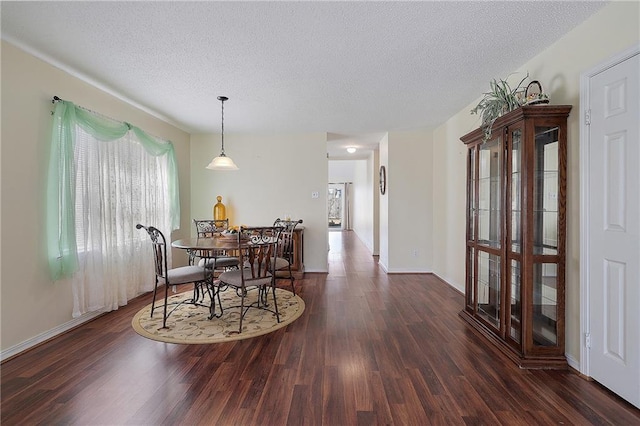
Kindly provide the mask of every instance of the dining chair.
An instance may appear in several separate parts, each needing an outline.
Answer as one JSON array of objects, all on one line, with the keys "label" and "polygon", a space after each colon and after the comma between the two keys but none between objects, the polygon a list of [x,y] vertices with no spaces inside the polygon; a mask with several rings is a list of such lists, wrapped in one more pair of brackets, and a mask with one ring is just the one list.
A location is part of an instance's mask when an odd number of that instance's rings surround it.
[{"label": "dining chair", "polygon": [[294,264],[294,255],[295,251],[294,242],[294,231],[297,225],[303,223],[302,219],[297,220],[283,219],[277,218],[272,225],[284,228],[280,234],[280,243],[278,247],[275,259],[275,264],[276,278],[282,278],[289,279],[291,283],[291,288],[294,295],[295,295],[295,278],[292,272],[291,265]]},{"label": "dining chair", "polygon": [[[218,277],[220,287],[227,286],[235,290],[240,299],[240,305],[228,307],[240,309],[240,316],[238,333],[242,333],[242,327],[243,319],[249,309],[254,308],[266,310],[275,314],[278,323],[280,320],[276,297],[275,275],[273,271],[273,259],[280,241],[279,237],[282,227],[242,227],[237,235],[237,247],[241,268],[224,272]],[[244,302],[251,293],[255,293],[256,297],[251,303]],[[268,298],[271,289],[273,308],[269,303]]]},{"label": "dining chair", "polygon": [[[213,306],[213,297],[210,286],[211,278],[211,272],[202,266],[191,265],[182,267],[172,268],[168,268],[166,239],[160,230],[152,226],[145,226],[141,224],[137,224],[136,229],[145,229],[151,239],[152,244],[155,268],[155,282],[152,301],[151,316],[152,318],[156,307],[156,300],[157,290],[159,285],[165,285],[165,290],[163,316],[163,328],[167,328],[166,323],[168,318],[179,305],[186,303],[190,303],[209,308],[211,305],[204,304],[203,299],[206,291],[209,295]],[[194,291],[193,298],[176,303],[174,307],[168,312],[168,295],[170,286],[194,283]]]},{"label": "dining chair", "polygon": [[[223,271],[232,268],[237,268],[239,264],[239,259],[233,256],[229,256],[225,250],[202,250],[197,252],[190,251],[189,256],[190,264],[195,264],[195,257],[199,257],[198,266],[203,266],[214,271]],[[229,219],[219,220],[203,220],[193,219],[198,238],[212,238],[229,228]]]}]

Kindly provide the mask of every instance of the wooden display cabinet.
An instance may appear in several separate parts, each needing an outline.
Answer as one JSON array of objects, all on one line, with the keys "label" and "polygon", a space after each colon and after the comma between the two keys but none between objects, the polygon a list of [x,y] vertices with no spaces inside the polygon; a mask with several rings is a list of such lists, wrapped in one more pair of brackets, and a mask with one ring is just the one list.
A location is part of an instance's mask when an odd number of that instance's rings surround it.
[{"label": "wooden display cabinet", "polygon": [[474,130],[460,139],[468,146],[467,176],[467,205],[465,306],[459,315],[496,345],[522,368],[568,368],[565,356],[565,271],[567,120],[572,106],[543,105],[539,106],[525,106],[504,115],[495,121],[490,139],[486,140],[483,129]]},{"label": "wooden display cabinet", "polygon": [[293,242],[294,253],[293,258],[293,262],[291,266],[292,272],[295,278],[299,279],[304,277],[304,226],[298,226],[294,229]]}]

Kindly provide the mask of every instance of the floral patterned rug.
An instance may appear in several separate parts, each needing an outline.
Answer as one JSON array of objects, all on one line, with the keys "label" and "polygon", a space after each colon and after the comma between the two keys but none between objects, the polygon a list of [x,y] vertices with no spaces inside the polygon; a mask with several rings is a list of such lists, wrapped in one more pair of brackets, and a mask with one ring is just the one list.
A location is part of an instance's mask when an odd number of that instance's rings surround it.
[{"label": "floral patterned rug", "polygon": [[[160,308],[157,303],[154,316],[150,318],[151,304],[140,310],[133,318],[132,325],[135,331],[141,336],[162,342],[184,344],[208,344],[245,339],[269,333],[286,326],[300,317],[305,308],[304,302],[299,296],[295,296],[289,291],[282,289],[276,289],[276,293],[280,322],[277,322],[275,314],[262,309],[250,308],[243,319],[243,332],[238,334],[240,311],[240,307],[232,307],[240,304],[240,299],[232,288],[220,293],[223,310],[222,317],[209,320],[209,308],[188,303],[180,305],[167,319],[167,329],[162,329],[162,310],[164,294],[159,290]],[[192,298],[192,290],[169,297],[169,303],[173,303]],[[253,290],[245,299],[245,304],[256,300],[257,294]],[[268,301],[272,305],[271,296]],[[174,308],[170,304],[167,309]]]}]

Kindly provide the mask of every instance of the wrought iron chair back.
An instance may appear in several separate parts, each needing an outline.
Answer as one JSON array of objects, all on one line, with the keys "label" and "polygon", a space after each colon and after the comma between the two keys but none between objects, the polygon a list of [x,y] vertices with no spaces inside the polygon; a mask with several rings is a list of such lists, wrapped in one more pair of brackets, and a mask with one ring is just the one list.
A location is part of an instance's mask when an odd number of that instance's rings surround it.
[{"label": "wrought iron chair back", "polygon": [[278,251],[281,243],[280,236],[283,228],[275,227],[241,227],[238,240],[240,245],[243,238],[248,239],[248,244],[245,250],[240,250],[242,264],[251,269],[250,279],[258,279],[266,277],[272,278],[272,265],[271,260]]},{"label": "wrought iron chair back", "polygon": [[155,274],[157,278],[167,279],[168,264],[166,246],[166,239],[160,230],[152,226],[144,226],[139,224],[135,227],[138,229],[144,228],[147,232],[151,239],[154,258]]},{"label": "wrought iron chair back", "polygon": [[203,220],[193,219],[196,228],[197,236],[200,237],[212,237],[217,234],[228,229],[229,227],[229,219],[217,220]]},{"label": "wrought iron chair back", "polygon": [[295,251],[294,244],[294,233],[296,226],[303,223],[303,219],[295,220],[286,220],[278,218],[274,221],[274,226],[282,227],[283,229],[280,235],[280,243],[277,250],[275,262],[276,276],[279,278],[285,278],[290,280],[293,294],[295,295],[295,278],[292,271],[291,266],[294,262]]},{"label": "wrought iron chair back", "polygon": [[[242,333],[242,322],[247,311],[251,308],[255,308],[267,310],[275,314],[278,321],[280,322],[276,297],[275,276],[273,272],[273,259],[280,242],[279,235],[282,230],[282,227],[246,227],[242,226],[237,237],[237,249],[239,256],[241,269],[229,271],[223,273],[219,276],[220,286],[228,286],[234,288],[241,300],[240,305],[235,307],[240,308],[240,320],[238,333]],[[256,300],[247,304],[245,300],[251,290],[256,290]],[[273,308],[269,303],[268,298],[269,287],[272,291]]]},{"label": "wrought iron chair back", "polygon": [[[166,328],[166,322],[171,313],[176,309],[179,304],[186,303],[191,303],[209,307],[211,306],[201,303],[205,292],[210,291],[209,282],[209,276],[204,267],[190,266],[169,269],[168,264],[167,246],[165,237],[160,230],[152,226],[145,226],[137,223],[136,228],[145,230],[151,239],[154,259],[155,279],[151,312],[151,317],[153,317],[156,301],[157,291],[158,285],[165,285],[165,291],[163,317],[163,328]],[[194,293],[193,298],[178,303],[169,313],[167,308],[169,286],[176,285],[186,284],[189,283],[194,283]]]},{"label": "wrought iron chair back", "polygon": [[[194,265],[197,258],[201,258],[197,265],[206,267],[215,270],[225,270],[225,269],[238,266],[239,262],[238,258],[233,256],[229,256],[225,250],[188,250],[189,260],[189,264]],[[203,220],[193,219],[195,225],[198,238],[208,238],[213,237],[229,228],[229,219],[217,220]]]}]

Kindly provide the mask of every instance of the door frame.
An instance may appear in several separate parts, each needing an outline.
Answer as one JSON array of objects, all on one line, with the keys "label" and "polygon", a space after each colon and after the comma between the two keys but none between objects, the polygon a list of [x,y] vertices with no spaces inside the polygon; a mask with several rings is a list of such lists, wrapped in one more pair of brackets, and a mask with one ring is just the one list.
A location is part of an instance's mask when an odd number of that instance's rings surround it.
[{"label": "door frame", "polygon": [[588,264],[590,252],[588,243],[590,239],[589,228],[590,213],[588,209],[590,200],[589,173],[589,165],[590,161],[589,144],[590,129],[587,123],[587,111],[591,105],[589,91],[590,81],[594,76],[611,68],[640,53],[640,44],[637,44],[582,73],[580,77],[580,132],[579,136],[580,142],[580,159],[579,163],[580,171],[580,275],[580,357],[579,370],[581,374],[590,377],[590,360],[589,351],[586,344],[586,337],[589,332],[590,307],[590,280]]}]

